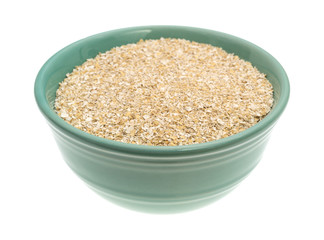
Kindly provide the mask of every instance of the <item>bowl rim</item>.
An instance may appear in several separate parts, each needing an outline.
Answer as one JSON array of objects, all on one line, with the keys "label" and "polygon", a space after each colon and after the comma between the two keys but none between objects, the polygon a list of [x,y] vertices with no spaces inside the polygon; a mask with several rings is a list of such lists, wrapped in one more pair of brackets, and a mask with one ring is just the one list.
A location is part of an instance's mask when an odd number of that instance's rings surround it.
[{"label": "bowl rim", "polygon": [[[142,26],[123,28],[104,32],[89,36],[68,45],[60,50],[47,60],[40,70],[36,78],[34,88],[34,95],[38,106],[41,112],[54,128],[58,128],[64,132],[71,134],[76,138],[84,140],[97,146],[106,147],[126,152],[139,153],[166,154],[183,153],[181,152],[205,151],[213,149],[226,147],[238,143],[244,139],[253,137],[267,128],[273,126],[284,110],[288,102],[290,91],[290,86],[287,74],[279,62],[270,54],[263,49],[248,41],[238,37],[225,33],[208,29],[184,26],[168,25],[149,25],[147,26]],[[47,80],[45,76],[48,69],[55,60],[68,49],[80,46],[86,42],[97,38],[106,37],[110,35],[116,35],[134,31],[144,31],[146,30],[155,31],[166,28],[180,31],[182,30],[195,32],[199,32],[207,34],[216,34],[221,37],[234,39],[243,43],[248,46],[261,52],[280,70],[280,77],[278,77],[281,93],[275,107],[270,111],[266,117],[253,126],[239,133],[220,139],[203,143],[175,146],[157,146],[143,145],[128,143],[102,138],[88,133],[76,128],[69,124],[59,117],[51,107],[47,100],[45,90]]]}]

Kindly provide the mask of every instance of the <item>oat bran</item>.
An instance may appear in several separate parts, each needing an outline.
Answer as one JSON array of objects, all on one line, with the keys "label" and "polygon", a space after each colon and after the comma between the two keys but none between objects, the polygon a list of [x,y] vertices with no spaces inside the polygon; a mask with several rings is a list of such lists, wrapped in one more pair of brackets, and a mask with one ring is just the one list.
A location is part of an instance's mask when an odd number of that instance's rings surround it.
[{"label": "oat bran", "polygon": [[89,133],[100,137],[127,143],[161,146],[171,146],[201,143],[220,139],[240,132],[256,124],[267,115],[273,105],[273,91],[272,86],[264,74],[260,72],[248,62],[217,47],[211,45],[180,39],[161,38],[157,40],[142,40],[135,44],[129,44],[114,48],[93,58],[78,66],[60,83],[55,102],[55,108],[58,115],[67,122],[77,128]]}]

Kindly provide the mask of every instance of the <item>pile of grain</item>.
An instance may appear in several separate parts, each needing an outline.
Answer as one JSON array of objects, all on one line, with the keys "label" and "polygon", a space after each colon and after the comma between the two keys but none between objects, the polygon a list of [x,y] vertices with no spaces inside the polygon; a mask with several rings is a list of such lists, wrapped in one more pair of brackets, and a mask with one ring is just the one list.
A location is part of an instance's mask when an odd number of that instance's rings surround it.
[{"label": "pile of grain", "polygon": [[203,44],[182,39],[166,39],[162,38],[158,40],[147,40],[114,48],[87,61],[73,70],[59,86],[55,103],[55,107],[58,115],[70,124],[84,131],[97,136],[122,142],[149,145],[171,146],[201,143],[219,139],[238,133],[254,125],[267,115],[273,105],[273,89],[267,78],[248,62],[219,48],[207,44]]}]

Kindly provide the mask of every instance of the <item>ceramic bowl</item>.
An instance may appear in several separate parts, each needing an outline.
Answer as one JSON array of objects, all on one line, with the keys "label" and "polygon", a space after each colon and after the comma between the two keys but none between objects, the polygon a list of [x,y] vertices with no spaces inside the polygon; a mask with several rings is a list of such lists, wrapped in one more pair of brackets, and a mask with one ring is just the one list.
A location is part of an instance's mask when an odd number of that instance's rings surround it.
[{"label": "ceramic bowl", "polygon": [[[39,72],[35,83],[35,97],[40,110],[46,119],[53,133],[64,159],[70,168],[92,189],[105,198],[120,205],[134,210],[157,213],[171,213],[192,210],[207,205],[225,195],[241,182],[256,166],[260,160],[270,135],[271,130],[284,110],[289,98],[289,82],[283,67],[268,53],[259,47],[247,41],[234,36],[219,32],[205,29],[177,26],[142,26],[109,31],[82,39],[64,48],[51,57],[44,65]],[[215,45],[250,62],[262,72],[266,74],[274,89],[274,105],[270,113],[262,120],[254,126],[240,133],[218,140],[205,143],[180,146],[149,146],[123,143],[94,136],[75,128],[64,121],[55,113],[54,106],[55,94],[60,82],[65,78],[66,73],[71,72],[74,67],[83,63],[89,58],[95,57],[99,52],[104,52],[114,47],[136,42],[142,39],[157,39],[162,37],[179,38]]]}]

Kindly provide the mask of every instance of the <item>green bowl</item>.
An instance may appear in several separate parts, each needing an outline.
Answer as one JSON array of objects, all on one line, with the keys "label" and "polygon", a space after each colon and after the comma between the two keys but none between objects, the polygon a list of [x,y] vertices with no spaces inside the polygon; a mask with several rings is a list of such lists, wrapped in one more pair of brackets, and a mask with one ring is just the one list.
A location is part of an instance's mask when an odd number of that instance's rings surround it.
[{"label": "green bowl", "polygon": [[[187,211],[207,205],[225,195],[241,182],[255,167],[260,160],[272,129],[285,108],[289,97],[289,81],[283,68],[270,54],[257,46],[245,40],[223,33],[205,29],[177,26],[141,26],[110,31],[85,38],[70,45],[59,51],[46,62],[39,72],[35,84],[35,97],[39,108],[49,124],[64,159],[73,171],[96,192],[105,198],[122,206],[139,211],[158,213],[170,213]],[[94,136],[75,128],[64,121],[55,113],[54,106],[55,94],[60,82],[65,78],[66,73],[71,72],[74,67],[83,63],[89,58],[95,57],[99,52],[104,52],[114,47],[136,42],[142,39],[157,39],[162,37],[179,38],[215,45],[250,62],[262,72],[266,74],[274,89],[274,105],[270,113],[262,120],[254,126],[240,133],[218,140],[205,143],[181,146],[149,146],[123,143]]]}]

